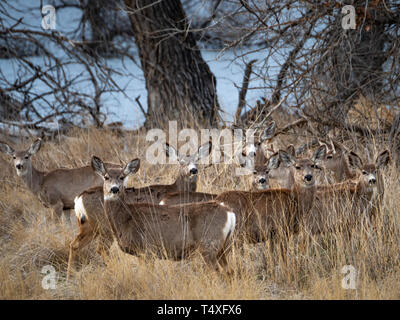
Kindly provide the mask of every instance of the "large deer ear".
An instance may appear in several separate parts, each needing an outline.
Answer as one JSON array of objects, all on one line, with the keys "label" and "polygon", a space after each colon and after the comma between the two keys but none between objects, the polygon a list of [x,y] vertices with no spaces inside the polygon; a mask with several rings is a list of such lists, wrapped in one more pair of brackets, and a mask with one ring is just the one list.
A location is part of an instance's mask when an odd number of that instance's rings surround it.
[{"label": "large deer ear", "polygon": [[361,159],[355,152],[351,151],[348,156],[349,164],[352,167],[356,169],[361,169],[363,165],[363,163]]},{"label": "large deer ear", "polygon": [[277,169],[279,167],[280,161],[279,153],[275,153],[275,154],[271,156],[268,160],[267,167],[269,170],[273,169]]},{"label": "large deer ear", "polygon": [[238,152],[234,157],[234,163],[236,166],[245,167],[246,165],[246,160],[247,158],[244,152],[240,153]]},{"label": "large deer ear", "polygon": [[327,151],[327,148],[325,144],[319,146],[315,151],[313,155],[312,159],[314,162],[319,161],[321,161],[325,159]]},{"label": "large deer ear", "polygon": [[334,150],[338,153],[345,153],[349,152],[349,151],[345,145],[341,143],[339,143],[336,139],[330,138],[330,141],[333,146],[334,146]]},{"label": "large deer ear", "polygon": [[94,172],[103,178],[106,174],[107,172],[104,165],[103,161],[99,158],[95,156],[93,156],[91,162],[92,170],[93,168]]},{"label": "large deer ear", "polygon": [[212,148],[212,144],[211,141],[208,142],[200,146],[197,153],[194,158],[197,161],[210,155],[211,153]]},{"label": "large deer ear", "polygon": [[38,139],[29,147],[28,152],[31,156],[37,153],[39,150],[41,146],[42,140],[40,139]]},{"label": "large deer ear", "polygon": [[7,144],[8,143],[2,142],[0,140],[0,151],[12,157],[14,156],[15,152],[15,150]]},{"label": "large deer ear", "polygon": [[285,166],[291,166],[296,162],[295,158],[285,151],[281,150],[279,150],[279,157],[282,162]]},{"label": "large deer ear", "polygon": [[164,144],[164,149],[166,153],[167,156],[173,160],[178,160],[178,154],[176,149],[172,146],[167,143]]},{"label": "large deer ear", "polygon": [[379,169],[381,169],[387,166],[391,160],[390,153],[388,150],[385,150],[379,154],[376,160],[376,167]]},{"label": "large deer ear", "polygon": [[139,170],[140,164],[140,159],[135,159],[131,161],[125,166],[125,167],[123,171],[124,175],[127,176],[131,174],[135,173]]},{"label": "large deer ear", "polygon": [[254,171],[254,163],[251,158],[250,158],[246,156],[241,159],[240,166],[244,169],[246,169],[249,173]]},{"label": "large deer ear", "polygon": [[263,132],[261,136],[260,137],[261,141],[263,141],[271,139],[275,134],[276,125],[274,121],[273,120]]},{"label": "large deer ear", "polygon": [[290,144],[287,148],[287,152],[294,157],[295,157],[295,152],[296,154],[295,148],[293,144]]}]

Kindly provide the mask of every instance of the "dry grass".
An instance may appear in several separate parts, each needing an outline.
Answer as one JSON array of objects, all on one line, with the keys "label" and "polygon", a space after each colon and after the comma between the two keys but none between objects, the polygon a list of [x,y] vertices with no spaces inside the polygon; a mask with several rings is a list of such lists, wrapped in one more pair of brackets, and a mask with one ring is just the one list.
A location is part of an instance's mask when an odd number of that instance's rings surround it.
[{"label": "dry grass", "polygon": [[[305,250],[300,250],[296,239],[288,239],[288,258],[286,262],[272,256],[268,243],[235,247],[229,259],[236,273],[229,279],[205,268],[199,256],[180,262],[163,261],[152,258],[141,259],[122,253],[114,243],[108,256],[101,257],[96,254],[96,242],[92,243],[78,254],[78,268],[74,280],[69,283],[65,281],[69,244],[78,231],[76,225],[56,224],[49,220],[49,213],[27,190],[16,175],[6,156],[0,154],[0,192],[0,299],[400,299],[400,274],[399,251],[400,246],[399,197],[400,190],[399,173],[393,166],[386,171],[386,192],[383,206],[375,230],[366,235],[362,232],[354,232],[351,241],[346,241],[341,234],[329,234],[312,238]],[[125,137],[123,141],[114,134],[92,130],[72,132],[68,139],[45,143],[43,148],[34,158],[35,165],[41,169],[49,169],[59,167],[71,167],[87,163],[93,153],[108,161],[127,161],[137,157],[144,158],[145,137]],[[230,189],[239,189],[249,187],[242,180],[231,177],[232,168],[226,165],[216,165],[201,171],[199,179],[199,191],[218,192]],[[176,169],[170,166],[150,166],[143,161],[139,174],[132,177],[131,184],[137,186],[153,183],[172,182],[177,173]],[[356,290],[345,290],[341,287],[343,275],[340,271],[344,265],[353,265],[359,273]],[[45,275],[40,272],[45,265],[52,265],[57,270],[58,280],[56,290],[44,290],[41,283]]]}]

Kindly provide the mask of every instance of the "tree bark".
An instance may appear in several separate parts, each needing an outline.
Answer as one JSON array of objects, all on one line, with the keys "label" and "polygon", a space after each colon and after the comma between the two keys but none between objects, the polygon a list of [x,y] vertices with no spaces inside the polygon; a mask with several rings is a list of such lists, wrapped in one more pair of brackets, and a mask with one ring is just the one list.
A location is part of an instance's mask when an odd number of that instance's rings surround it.
[{"label": "tree bark", "polygon": [[136,42],[139,51],[139,55],[146,82],[146,87],[148,94],[148,106],[145,128],[158,127],[164,127],[168,120],[177,120],[179,126],[208,127],[215,125],[218,120],[218,112],[219,108],[216,91],[216,80],[200,53],[193,35],[189,32],[185,13],[179,0],[125,0]]}]

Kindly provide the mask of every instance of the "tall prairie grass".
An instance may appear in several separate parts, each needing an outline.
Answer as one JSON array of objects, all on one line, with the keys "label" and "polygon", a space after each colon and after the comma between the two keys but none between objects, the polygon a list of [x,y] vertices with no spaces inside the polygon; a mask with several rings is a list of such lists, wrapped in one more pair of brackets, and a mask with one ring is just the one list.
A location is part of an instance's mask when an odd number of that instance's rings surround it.
[{"label": "tall prairie grass", "polygon": [[[0,284],[0,299],[400,299],[400,288],[399,173],[392,164],[384,171],[386,194],[374,228],[365,228],[353,231],[350,240],[338,231],[315,236],[300,232],[299,236],[288,238],[286,259],[280,259],[269,248],[269,243],[252,244],[236,244],[228,259],[235,273],[230,277],[219,274],[205,267],[200,255],[178,262],[162,260],[149,256],[139,258],[122,253],[114,242],[109,255],[99,256],[96,252],[96,240],[78,253],[75,276],[70,282],[65,281],[69,248],[69,244],[77,233],[77,227],[73,216],[71,216],[72,223],[55,223],[50,218],[50,213],[27,189],[16,175],[7,156],[0,154]],[[146,142],[144,136],[126,136],[122,138],[111,132],[90,129],[73,131],[65,138],[45,143],[33,160],[35,166],[42,170],[64,167],[80,166],[88,163],[94,153],[106,161],[125,162],[137,157],[144,159]],[[198,191],[216,193],[232,189],[246,189],[250,187],[246,179],[235,177],[230,165],[219,164],[200,170]],[[130,184],[137,187],[155,183],[173,183],[178,169],[171,165],[151,166],[142,160],[141,169],[130,179]],[[344,289],[341,284],[344,276],[341,272],[345,265],[353,265],[357,273],[356,289]],[[43,278],[42,267],[52,265],[57,273],[56,288],[45,290],[42,285]],[[305,240],[301,246],[299,238]]]}]

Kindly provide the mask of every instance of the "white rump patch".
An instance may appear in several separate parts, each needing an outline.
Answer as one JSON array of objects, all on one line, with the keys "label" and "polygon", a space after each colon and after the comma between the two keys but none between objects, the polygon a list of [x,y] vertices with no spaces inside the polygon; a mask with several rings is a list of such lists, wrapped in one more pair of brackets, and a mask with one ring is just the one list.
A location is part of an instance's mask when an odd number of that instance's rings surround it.
[{"label": "white rump patch", "polygon": [[164,201],[162,199],[159,203],[159,205],[165,205]]},{"label": "white rump patch", "polygon": [[223,234],[225,239],[229,236],[227,235],[232,235],[234,231],[236,223],[236,216],[234,212],[228,211],[227,214],[227,221],[223,229]]},{"label": "white rump patch", "polygon": [[84,220],[88,220],[88,219],[85,208],[84,208],[82,196],[78,196],[80,197],[75,197],[74,202],[74,208],[75,214],[79,221],[83,220],[82,219],[83,216],[84,218]]}]

